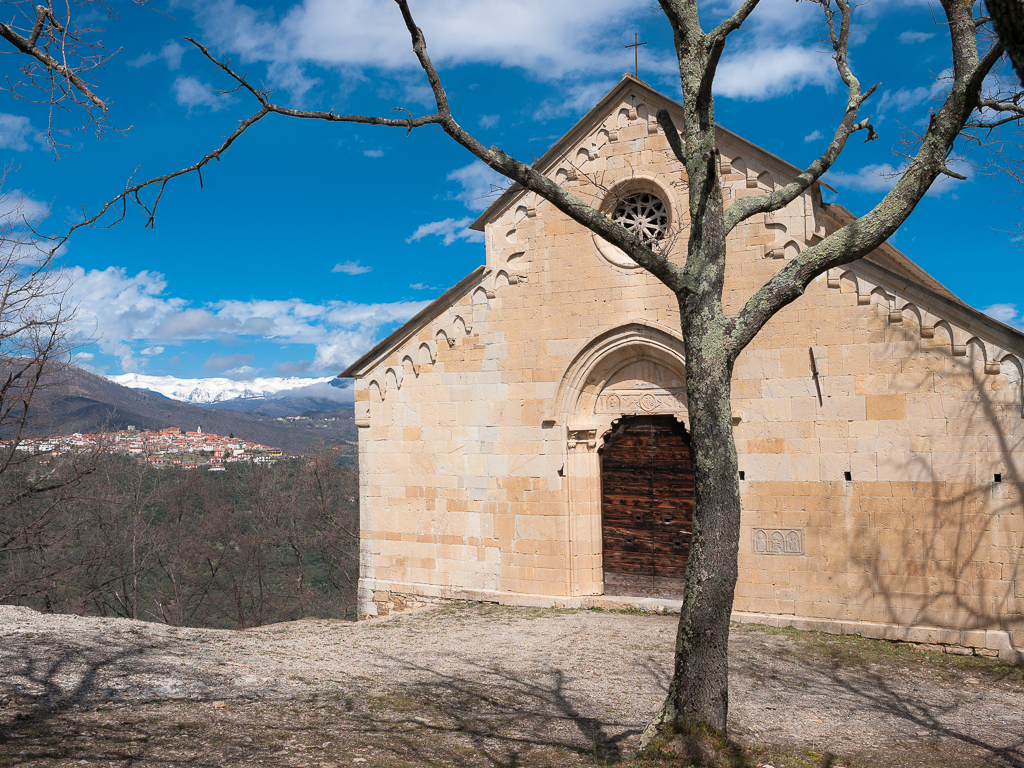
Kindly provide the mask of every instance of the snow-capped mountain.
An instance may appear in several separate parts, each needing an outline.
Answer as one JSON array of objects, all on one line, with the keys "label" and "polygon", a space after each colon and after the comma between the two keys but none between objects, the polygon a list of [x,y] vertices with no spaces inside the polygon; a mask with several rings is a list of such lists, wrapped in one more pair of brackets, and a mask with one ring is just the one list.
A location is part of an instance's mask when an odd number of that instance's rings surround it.
[{"label": "snow-capped mountain", "polygon": [[172,399],[198,405],[207,405],[234,400],[273,400],[303,395],[322,397],[333,395],[339,400],[345,399],[334,383],[336,379],[332,377],[311,379],[298,377],[280,378],[258,378],[248,381],[237,381],[226,378],[182,379],[171,376],[160,376],[129,373],[106,377],[116,383],[127,387],[153,391]]}]

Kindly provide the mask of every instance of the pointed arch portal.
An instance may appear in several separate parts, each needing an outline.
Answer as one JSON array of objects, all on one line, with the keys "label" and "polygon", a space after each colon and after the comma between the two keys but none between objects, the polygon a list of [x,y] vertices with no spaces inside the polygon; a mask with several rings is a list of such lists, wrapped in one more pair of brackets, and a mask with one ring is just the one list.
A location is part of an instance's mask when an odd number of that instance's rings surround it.
[{"label": "pointed arch portal", "polygon": [[686,423],[685,366],[682,340],[663,327],[635,322],[603,331],[582,347],[567,368],[554,399],[549,403],[548,424],[564,424],[567,437],[564,468],[568,501],[567,517],[571,562],[568,590],[570,595],[609,594],[681,598],[693,509],[692,467]]}]

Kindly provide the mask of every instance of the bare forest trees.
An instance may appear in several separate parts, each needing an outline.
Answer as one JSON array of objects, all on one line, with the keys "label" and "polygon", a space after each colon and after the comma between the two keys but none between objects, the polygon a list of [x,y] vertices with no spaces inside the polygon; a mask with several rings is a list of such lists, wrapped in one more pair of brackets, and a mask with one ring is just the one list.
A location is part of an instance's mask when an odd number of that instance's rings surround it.
[{"label": "bare forest trees", "polygon": [[[0,448],[0,601],[47,600],[51,586],[74,571],[74,559],[66,556],[82,516],[82,509],[72,502],[82,479],[96,468],[97,453],[76,455],[49,462],[34,460],[20,449],[23,436],[38,435],[59,427],[47,414],[47,398],[59,395],[72,371],[70,366],[73,343],[70,336],[74,310],[66,300],[68,286],[54,266],[54,256],[67,237],[49,238],[39,234],[39,228],[48,211],[7,188],[7,171],[0,178],[0,439],[5,441]],[[55,6],[50,0],[40,5],[15,0],[1,4],[6,14],[0,25],[0,36],[7,44],[7,53],[20,56],[19,77],[7,76],[0,88],[18,99],[48,106],[46,137],[54,153],[64,142],[64,116],[80,110],[85,119],[76,127],[100,129],[108,107],[94,92],[90,76],[114,53],[104,48],[90,24],[80,25],[78,18],[96,19],[107,9],[100,1]]]},{"label": "bare forest trees", "polygon": [[[0,601],[28,605],[38,609],[159,621],[178,626],[248,627],[311,616],[343,618],[354,615],[358,559],[357,475],[354,465],[337,448],[322,448],[305,457],[268,466],[236,465],[226,472],[157,468],[120,456],[103,456],[102,465],[67,492],[35,498],[17,508],[23,515],[48,516],[55,522],[27,549],[0,551]],[[14,473],[0,477],[0,488],[15,482]]]},{"label": "bare forest trees", "polygon": [[68,563],[55,554],[74,532],[78,514],[68,514],[67,504],[82,478],[92,470],[93,455],[79,454],[66,460],[49,463],[34,461],[21,448],[22,439],[29,434],[38,435],[55,426],[47,413],[46,398],[57,395],[68,380],[72,343],[68,335],[72,312],[65,300],[66,287],[52,269],[52,259],[46,243],[39,241],[32,230],[43,212],[27,210],[25,201],[9,193],[0,196],[0,441],[0,517],[0,560],[7,566],[0,578],[0,601],[25,599],[44,590],[47,583],[67,573]]}]

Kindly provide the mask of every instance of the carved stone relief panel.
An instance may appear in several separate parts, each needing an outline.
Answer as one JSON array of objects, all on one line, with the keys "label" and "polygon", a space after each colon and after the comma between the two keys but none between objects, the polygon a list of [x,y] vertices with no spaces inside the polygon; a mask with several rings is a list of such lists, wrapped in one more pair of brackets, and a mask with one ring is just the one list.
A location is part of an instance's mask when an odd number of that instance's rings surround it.
[{"label": "carved stone relief panel", "polygon": [[644,392],[610,392],[606,390],[599,396],[595,411],[599,413],[676,413],[687,408],[684,388],[673,390],[651,390]]},{"label": "carved stone relief panel", "polygon": [[596,430],[592,429],[584,430],[570,430],[569,432],[567,445],[570,450],[584,450],[593,451],[596,447]]},{"label": "carved stone relief panel", "polygon": [[684,379],[677,373],[651,360],[640,360],[624,367],[611,377],[598,397],[595,409],[596,413],[676,413],[687,408]]},{"label": "carved stone relief panel", "polygon": [[796,529],[754,529],[753,534],[754,551],[759,554],[774,555],[805,555],[803,531]]}]

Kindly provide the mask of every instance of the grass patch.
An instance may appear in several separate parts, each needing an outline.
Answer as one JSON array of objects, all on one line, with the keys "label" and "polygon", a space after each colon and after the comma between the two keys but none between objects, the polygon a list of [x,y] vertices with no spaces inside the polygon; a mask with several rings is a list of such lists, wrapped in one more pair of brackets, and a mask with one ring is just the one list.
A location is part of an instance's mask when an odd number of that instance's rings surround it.
[{"label": "grass patch", "polygon": [[791,627],[782,628],[756,624],[734,624],[731,629],[732,633],[757,634],[786,638],[794,643],[796,652],[832,661],[837,666],[854,666],[867,669],[877,666],[917,666],[926,663],[937,673],[978,672],[1004,679],[1024,682],[1024,669],[992,657],[950,654],[904,642],[866,638],[860,635],[836,635],[818,631],[798,630]]}]

